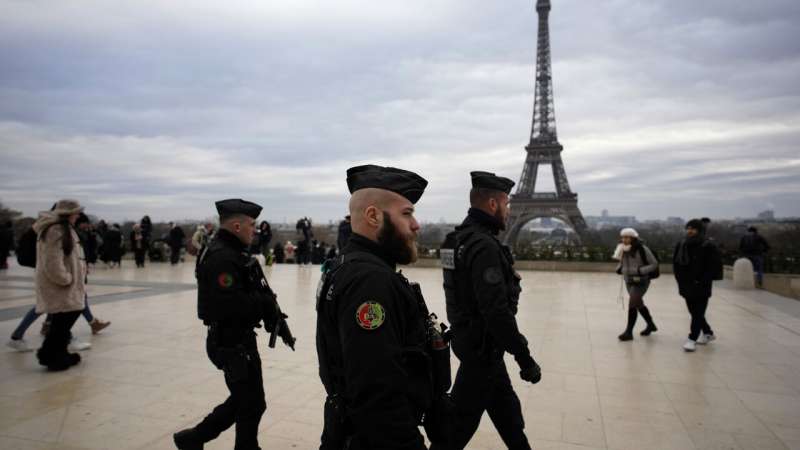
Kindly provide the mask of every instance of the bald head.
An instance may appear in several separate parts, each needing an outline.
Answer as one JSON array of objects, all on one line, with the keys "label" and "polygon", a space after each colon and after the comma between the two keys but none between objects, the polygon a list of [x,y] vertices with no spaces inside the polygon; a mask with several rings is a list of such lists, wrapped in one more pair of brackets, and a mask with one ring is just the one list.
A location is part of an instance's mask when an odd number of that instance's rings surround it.
[{"label": "bald head", "polygon": [[376,188],[365,188],[357,191],[352,194],[349,204],[352,228],[354,232],[376,241],[384,220],[384,212],[397,217],[407,215],[413,217],[414,205],[406,198],[394,192]]}]

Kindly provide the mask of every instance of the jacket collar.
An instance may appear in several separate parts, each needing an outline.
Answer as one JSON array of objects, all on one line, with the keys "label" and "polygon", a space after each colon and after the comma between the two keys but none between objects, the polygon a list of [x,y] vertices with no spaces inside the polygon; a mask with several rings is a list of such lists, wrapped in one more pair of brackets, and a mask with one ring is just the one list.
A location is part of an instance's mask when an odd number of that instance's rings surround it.
[{"label": "jacket collar", "polygon": [[353,233],[350,237],[347,245],[343,253],[360,252],[366,252],[377,256],[386,263],[394,270],[396,267],[396,262],[378,243],[367,238],[357,233]]},{"label": "jacket collar", "polygon": [[500,231],[502,227],[498,220],[494,217],[482,210],[477,208],[470,208],[467,216],[460,226],[459,228],[464,228],[472,226],[477,226],[487,230],[493,235],[497,235]]},{"label": "jacket collar", "polygon": [[220,229],[217,233],[216,238],[237,250],[243,252],[247,247],[237,236],[225,229]]}]

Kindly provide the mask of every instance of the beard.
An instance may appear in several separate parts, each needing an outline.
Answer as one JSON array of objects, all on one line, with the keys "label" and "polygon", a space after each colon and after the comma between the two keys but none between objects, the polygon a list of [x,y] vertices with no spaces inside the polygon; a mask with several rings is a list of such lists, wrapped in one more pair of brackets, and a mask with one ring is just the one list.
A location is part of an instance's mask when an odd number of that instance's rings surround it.
[{"label": "beard", "polygon": [[502,231],[506,229],[506,219],[503,212],[498,208],[494,215],[494,217],[498,225],[500,230]]},{"label": "beard", "polygon": [[384,211],[383,214],[384,222],[378,236],[378,243],[388,255],[392,257],[398,264],[408,264],[417,261],[417,251],[415,239],[412,237],[409,238],[402,236],[394,225],[389,214]]}]

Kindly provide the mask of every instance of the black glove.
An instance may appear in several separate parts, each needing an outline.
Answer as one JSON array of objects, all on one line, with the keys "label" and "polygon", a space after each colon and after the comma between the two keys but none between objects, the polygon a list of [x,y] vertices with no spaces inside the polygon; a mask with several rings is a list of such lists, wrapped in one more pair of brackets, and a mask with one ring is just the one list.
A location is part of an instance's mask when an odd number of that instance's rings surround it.
[{"label": "black glove", "polygon": [[520,377],[525,381],[535,384],[541,380],[541,370],[539,366],[529,354],[521,357],[515,357],[520,367]]}]

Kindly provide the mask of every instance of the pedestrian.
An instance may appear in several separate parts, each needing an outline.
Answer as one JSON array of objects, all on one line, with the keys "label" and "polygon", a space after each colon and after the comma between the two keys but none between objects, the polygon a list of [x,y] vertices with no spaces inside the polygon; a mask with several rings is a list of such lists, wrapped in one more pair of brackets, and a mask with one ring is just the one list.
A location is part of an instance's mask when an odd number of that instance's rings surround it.
[{"label": "pedestrian", "polygon": [[37,305],[36,312],[51,314],[52,323],[41,347],[37,353],[38,362],[52,371],[65,370],[79,363],[82,358],[76,353],[69,353],[67,347],[71,339],[71,329],[81,312],[85,308],[86,294],[85,285],[87,270],[83,250],[79,243],[79,237],[74,226],[83,208],[76,200],[60,200],[53,211],[41,212],[33,227],[38,236],[37,247],[37,259],[35,279]]},{"label": "pedestrian", "polygon": [[119,224],[115,223],[108,229],[104,240],[105,256],[108,263],[109,267],[114,267],[121,268],[121,261],[123,245],[123,239],[121,230]]},{"label": "pedestrian", "polygon": [[[317,348],[320,377],[327,393],[321,449],[426,449],[418,424],[422,423],[434,448],[441,443],[444,428],[434,423],[433,408],[437,376],[429,364],[435,357],[426,339],[429,315],[418,285],[410,282],[396,270],[397,264],[409,264],[417,259],[416,240],[420,227],[414,216],[414,205],[423,193],[428,182],[415,173],[399,169],[369,165],[350,168],[347,172],[347,183],[351,196],[349,204],[354,232],[342,256],[324,273],[317,296]],[[449,348],[445,361],[447,368],[445,392],[449,387]],[[442,349],[446,348],[440,336],[437,341]]]},{"label": "pedestrian", "polygon": [[[261,364],[254,330],[263,319],[265,327],[274,329],[274,321],[279,319],[280,311],[276,308],[270,308],[256,283],[266,283],[266,279],[255,280],[251,271],[251,258],[246,251],[251,244],[255,231],[255,220],[263,209],[259,205],[238,198],[215,202],[220,218],[220,230],[203,254],[197,266],[198,292],[198,316],[208,328],[206,347],[208,357],[217,369],[222,370],[230,395],[195,427],[183,430],[172,435],[178,449],[189,450],[202,449],[204,444],[216,438],[219,434],[235,424],[235,449],[258,449],[258,426],[266,407]],[[274,297],[267,284],[263,287]],[[288,343],[282,334],[285,343],[293,347],[294,342]],[[260,266],[256,264],[260,275]]]},{"label": "pedestrian", "polygon": [[150,247],[152,240],[152,228],[153,230],[152,222],[149,216],[145,214],[142,218],[139,223],[143,237],[143,243],[145,247],[145,253],[149,254]]},{"label": "pedestrian", "polygon": [[765,254],[771,249],[765,238],[759,234],[758,229],[754,226],[750,226],[747,231],[747,234],[740,239],[739,249],[742,255],[751,261],[756,277],[756,283],[758,287],[763,287],[764,261]]},{"label": "pedestrian", "polygon": [[144,268],[145,266],[146,242],[144,235],[142,232],[140,224],[134,224],[130,236],[130,244],[134,254],[135,263],[137,268]]},{"label": "pedestrian", "polygon": [[284,246],[281,242],[277,242],[274,247],[273,249],[274,259],[276,263],[281,264],[285,263],[285,255]]},{"label": "pedestrian", "polygon": [[338,228],[337,239],[337,247],[342,250],[346,245],[352,232],[351,220],[351,216],[348,214],[339,224]]},{"label": "pedestrian", "polygon": [[658,260],[649,248],[640,240],[638,232],[632,228],[625,228],[620,231],[621,242],[615,251],[614,258],[620,261],[616,272],[622,276],[629,296],[629,302],[627,316],[627,325],[625,331],[617,337],[622,341],[629,341],[633,339],[633,329],[638,315],[641,314],[647,324],[646,328],[640,332],[641,336],[648,336],[657,330],[649,310],[644,303],[644,297],[649,287],[651,281],[659,272]]},{"label": "pedestrian", "polygon": [[673,270],[678,286],[680,295],[684,298],[691,317],[690,332],[687,340],[683,347],[684,351],[691,352],[696,351],[696,344],[707,344],[716,338],[713,331],[707,321],[705,315],[711,295],[715,269],[714,244],[706,239],[703,232],[704,228],[703,223],[697,219],[693,219],[686,223],[686,235],[676,246],[673,259]]},{"label": "pedestrian", "polygon": [[195,256],[199,255],[207,244],[210,236],[209,231],[209,224],[201,224],[197,226],[190,240],[190,245],[187,245],[187,252]]},{"label": "pedestrian", "polygon": [[96,231],[97,229],[98,243],[98,257],[104,264],[108,265],[109,261],[106,254],[106,245],[105,241],[108,230],[109,229],[107,223],[101,219],[97,224]]},{"label": "pedestrian", "polygon": [[170,261],[171,265],[177,265],[180,260],[181,249],[184,247],[185,234],[181,227],[174,222],[170,222],[170,228],[168,238],[168,244],[170,248]]},{"label": "pedestrian", "polygon": [[14,233],[12,221],[8,220],[0,224],[0,270],[8,269],[8,264],[7,259],[13,249],[14,251]]},{"label": "pedestrian", "polygon": [[270,255],[270,247],[269,245],[273,237],[271,227],[271,225],[265,220],[260,223],[258,230],[259,241],[259,247],[258,251],[267,259]]},{"label": "pedestrian", "polygon": [[506,227],[510,213],[509,194],[515,183],[511,180],[488,172],[476,171],[471,173],[470,207],[464,221],[452,232],[448,234],[441,248],[447,316],[451,324],[453,350],[460,362],[451,393],[455,406],[450,449],[464,449],[479,426],[483,413],[487,412],[508,449],[531,449],[524,431],[524,423],[520,401],[513,388],[504,359],[505,353],[511,353],[518,365],[521,380],[534,384],[541,380],[541,369],[532,356],[526,339],[520,331],[516,319],[521,291],[520,276],[513,267],[514,261],[510,250],[497,237]]},{"label": "pedestrian", "polygon": [[98,257],[98,237],[95,229],[89,218],[85,213],[81,213],[81,214],[76,222],[76,227],[85,255],[87,264],[90,272],[93,269]]},{"label": "pedestrian", "polygon": [[287,241],[284,247],[284,255],[286,263],[294,263],[296,258],[295,251],[296,253],[296,247],[291,241]]}]

